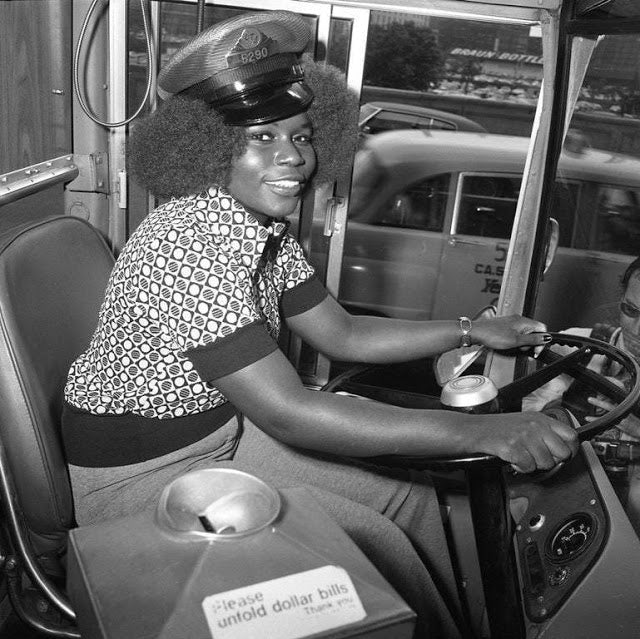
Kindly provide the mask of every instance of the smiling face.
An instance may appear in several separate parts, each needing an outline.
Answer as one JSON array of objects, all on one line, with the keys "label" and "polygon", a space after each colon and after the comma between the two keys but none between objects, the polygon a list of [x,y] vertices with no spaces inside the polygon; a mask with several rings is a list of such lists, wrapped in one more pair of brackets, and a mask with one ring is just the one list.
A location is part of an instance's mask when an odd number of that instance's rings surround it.
[{"label": "smiling face", "polygon": [[270,123],[245,127],[247,143],[244,153],[233,160],[226,187],[230,194],[258,219],[266,217],[284,217],[295,212],[304,190],[316,168],[316,157],[311,138],[312,134],[311,124],[305,112],[286,119]]}]

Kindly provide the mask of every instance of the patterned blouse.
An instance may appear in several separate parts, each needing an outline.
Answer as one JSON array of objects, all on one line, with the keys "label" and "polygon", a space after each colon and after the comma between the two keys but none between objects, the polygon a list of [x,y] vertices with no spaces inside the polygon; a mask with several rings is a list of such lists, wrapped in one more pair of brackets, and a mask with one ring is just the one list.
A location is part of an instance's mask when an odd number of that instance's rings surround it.
[{"label": "patterned blouse", "polygon": [[[71,366],[64,397],[71,406],[94,415],[115,415],[132,414],[147,418],[168,419],[197,414],[218,407],[227,401],[210,381],[248,366],[276,349],[282,316],[293,316],[318,304],[327,295],[302,253],[301,247],[286,231],[286,223],[275,219],[261,224],[225,191],[212,187],[205,193],[168,201],[148,216],[133,234],[116,262],[99,316],[99,323],[88,348]],[[271,246],[270,259],[265,255]]]}]

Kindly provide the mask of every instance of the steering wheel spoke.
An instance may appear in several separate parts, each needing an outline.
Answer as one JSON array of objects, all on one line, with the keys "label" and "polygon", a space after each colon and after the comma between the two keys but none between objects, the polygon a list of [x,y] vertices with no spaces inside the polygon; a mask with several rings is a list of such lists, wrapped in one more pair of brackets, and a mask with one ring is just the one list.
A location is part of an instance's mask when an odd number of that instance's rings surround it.
[{"label": "steering wheel spoke", "polygon": [[538,357],[538,361],[545,363],[543,367],[502,387],[499,392],[500,403],[503,409],[511,408],[525,397],[562,373],[579,370],[579,365],[585,365],[592,355],[590,347],[585,346],[575,351],[563,356],[553,352],[547,346]]}]

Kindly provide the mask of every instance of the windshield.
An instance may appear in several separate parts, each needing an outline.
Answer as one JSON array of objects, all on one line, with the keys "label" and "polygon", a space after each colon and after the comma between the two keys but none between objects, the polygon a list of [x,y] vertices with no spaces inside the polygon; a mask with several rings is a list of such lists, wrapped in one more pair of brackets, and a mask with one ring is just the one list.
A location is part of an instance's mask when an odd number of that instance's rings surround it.
[{"label": "windshield", "polygon": [[598,323],[617,325],[620,321],[618,304],[622,293],[621,281],[626,267],[640,252],[640,93],[639,76],[640,39],[634,35],[608,35],[600,38],[587,67],[570,119],[569,128],[557,174],[557,181],[573,181],[577,187],[568,198],[569,204],[558,218],[563,239],[554,261],[539,288],[536,315],[548,323],[554,331],[577,326],[593,326]]},{"label": "windshield", "polygon": [[[339,231],[344,240],[337,298],[352,313],[412,319],[446,319],[473,315],[486,305],[496,305],[501,293],[510,241],[543,74],[542,26],[371,10],[364,54],[360,123],[374,115],[385,126],[364,126],[354,164],[346,227]],[[578,91],[558,165],[549,214],[558,221],[558,251],[540,284],[532,314],[554,330],[616,321],[620,276],[639,250],[640,226],[640,43],[636,35],[610,35],[599,40]],[[312,221],[304,226],[303,246],[321,279],[326,276],[331,230],[325,223],[325,206],[316,206]],[[163,3],[162,59],[193,33],[190,8],[180,3]],[[599,20],[637,15],[637,2],[578,2],[578,19]],[[130,61],[131,102],[138,100],[145,78],[141,20],[134,13]],[[351,33],[347,19],[331,18],[328,60],[346,70]],[[147,209],[147,198],[131,187],[133,226]],[[240,9],[222,8],[206,19],[218,19]]]}]

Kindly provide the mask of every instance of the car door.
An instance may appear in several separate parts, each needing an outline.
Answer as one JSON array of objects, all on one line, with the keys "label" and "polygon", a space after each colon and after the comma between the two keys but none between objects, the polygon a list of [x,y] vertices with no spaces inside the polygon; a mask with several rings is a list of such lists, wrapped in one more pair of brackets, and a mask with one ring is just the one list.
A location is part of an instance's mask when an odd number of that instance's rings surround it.
[{"label": "car door", "polygon": [[[339,300],[351,312],[409,319],[430,319],[443,244],[443,236],[451,194],[449,174],[445,173],[424,178],[404,186],[395,188],[385,197],[379,181],[375,183],[370,197],[372,213],[350,220],[346,236]],[[376,199],[382,197],[385,201],[382,205],[376,204]],[[388,178],[392,182],[400,176]]]},{"label": "car door", "polygon": [[498,300],[521,183],[521,174],[482,173],[462,172],[456,175],[456,189],[451,226],[443,244],[442,257],[438,273],[432,319],[442,319],[471,314],[489,304],[496,305]]}]

